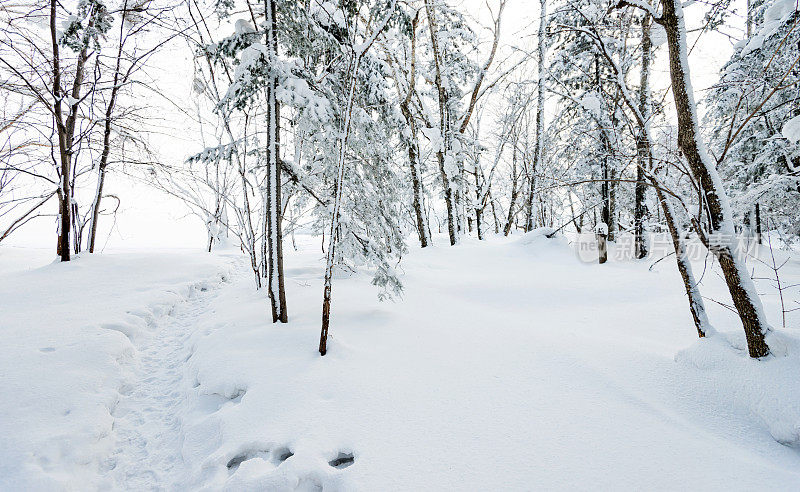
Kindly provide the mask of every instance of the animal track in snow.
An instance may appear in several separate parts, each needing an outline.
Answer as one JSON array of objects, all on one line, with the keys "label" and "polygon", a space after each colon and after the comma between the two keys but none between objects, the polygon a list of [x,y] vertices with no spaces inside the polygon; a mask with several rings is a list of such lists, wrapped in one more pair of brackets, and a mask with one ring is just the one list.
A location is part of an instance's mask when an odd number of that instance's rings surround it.
[{"label": "animal track in snow", "polygon": [[348,467],[354,464],[354,457],[353,453],[347,452],[339,452],[336,458],[327,463],[331,466],[340,469]]},{"label": "animal track in snow", "polygon": [[271,451],[266,449],[252,449],[238,454],[229,460],[226,466],[231,473],[235,472],[243,462],[253,459],[260,459],[271,462],[277,466],[293,456],[295,454],[287,447],[280,447]]}]

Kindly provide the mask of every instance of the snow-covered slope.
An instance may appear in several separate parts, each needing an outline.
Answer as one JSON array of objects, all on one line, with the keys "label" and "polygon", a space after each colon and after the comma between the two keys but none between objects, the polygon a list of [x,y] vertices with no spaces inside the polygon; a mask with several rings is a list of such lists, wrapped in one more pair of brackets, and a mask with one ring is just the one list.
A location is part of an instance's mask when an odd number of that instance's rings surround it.
[{"label": "snow-covered slope", "polygon": [[[334,284],[331,336],[328,356],[317,355],[323,271],[318,239],[305,238],[286,260],[289,325],[271,325],[264,292],[254,292],[245,259],[228,256],[108,255],[1,277],[2,296],[14,295],[1,335],[13,345],[2,345],[3,408],[0,489],[96,488],[141,489],[150,484],[168,489],[245,490],[444,490],[617,489],[797,489],[800,485],[800,348],[795,327],[778,333],[779,354],[761,362],[748,359],[734,316],[714,304],[709,306],[711,320],[723,335],[698,342],[673,261],[669,257],[648,271],[651,261],[590,264],[580,262],[564,238],[524,237],[413,250],[402,264],[405,296],[397,302],[379,302],[366,274],[340,274]],[[72,308],[57,296],[59,280],[76,276],[94,291],[73,292]],[[101,324],[147,318],[131,341]],[[723,300],[724,287],[712,270],[703,281],[704,294]],[[163,308],[142,317],[136,306],[177,305],[170,316]],[[798,262],[793,259],[784,271],[787,284],[800,277]],[[765,305],[774,324],[776,299],[765,290]],[[219,283],[219,273],[230,267],[230,282]]]}]

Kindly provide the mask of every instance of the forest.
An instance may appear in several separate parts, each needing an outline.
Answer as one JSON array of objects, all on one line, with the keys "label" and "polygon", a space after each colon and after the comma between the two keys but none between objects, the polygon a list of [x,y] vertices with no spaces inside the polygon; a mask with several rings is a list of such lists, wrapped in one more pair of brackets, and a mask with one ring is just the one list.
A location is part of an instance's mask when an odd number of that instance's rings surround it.
[{"label": "forest", "polygon": [[0,335],[0,490],[447,490],[631,489],[792,490],[800,486],[800,7],[797,0],[6,0],[0,6]]}]

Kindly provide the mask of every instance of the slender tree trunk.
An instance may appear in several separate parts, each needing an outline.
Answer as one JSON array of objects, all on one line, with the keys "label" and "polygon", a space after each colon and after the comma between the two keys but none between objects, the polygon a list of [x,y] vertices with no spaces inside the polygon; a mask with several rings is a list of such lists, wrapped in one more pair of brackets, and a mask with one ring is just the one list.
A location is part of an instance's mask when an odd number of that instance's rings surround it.
[{"label": "slender tree trunk", "polygon": [[340,142],[339,156],[337,164],[337,177],[336,181],[327,255],[324,282],[322,319],[322,325],[319,348],[320,355],[324,356],[327,352],[327,339],[329,329],[333,271],[335,263],[336,238],[339,232],[339,216],[344,184],[344,171],[347,141],[349,137],[352,112],[354,101],[358,70],[360,65],[360,56],[356,56],[352,62],[353,64],[348,98],[346,108],[343,136]]},{"label": "slender tree trunk", "polygon": [[71,196],[70,184],[71,164],[70,160],[71,142],[67,138],[65,125],[63,121],[61,82],[61,71],[56,21],[58,0],[50,0],[50,27],[53,56],[53,81],[54,115],[59,146],[60,169],[61,179],[58,195],[59,203],[59,216],[60,220],[57,251],[63,261],[70,261],[70,235],[71,219],[70,215],[71,209],[69,205]]},{"label": "slender tree trunk", "polygon": [[[580,224],[576,221],[576,217],[574,212],[574,208],[572,196],[572,193],[568,191],[567,195],[570,208],[570,212],[572,217],[573,226],[574,225],[578,234],[581,234],[582,226],[582,221]],[[582,219],[583,214],[582,212],[581,217]]]},{"label": "slender tree trunk", "polygon": [[[475,203],[473,207],[475,216],[475,226],[479,240],[483,240],[483,217],[482,217],[485,206],[483,202],[482,175],[481,164],[478,156],[476,157],[474,165],[475,198]],[[476,156],[478,155],[476,151]]]},{"label": "slender tree trunk", "polygon": [[[607,132],[606,124],[603,124],[603,120],[598,120],[598,130],[602,146],[602,156],[600,162],[602,178],[601,189],[601,198],[602,202],[601,215],[601,220],[607,227],[606,240],[614,241],[614,198],[612,190],[612,186],[614,178],[614,173],[611,167],[611,156],[613,151],[611,139]],[[597,87],[598,94],[601,93],[600,64],[600,57],[597,53],[595,56],[595,83]]]},{"label": "slender tree trunk", "polygon": [[493,217],[495,234],[499,234],[500,230],[500,223],[498,218],[496,209],[495,202],[492,198],[491,193],[488,193],[488,197]]},{"label": "slender tree trunk", "polygon": [[422,248],[426,248],[431,241],[428,232],[428,228],[422,208],[421,198],[423,194],[421,180],[419,176],[419,149],[417,141],[416,126],[412,131],[412,140],[408,145],[408,151],[409,157],[413,196],[413,207],[415,215],[417,229],[420,242]]},{"label": "slender tree trunk", "polygon": [[443,188],[448,220],[448,232],[451,245],[456,245],[458,228],[457,222],[455,200],[452,181],[447,168],[446,153],[449,153],[450,143],[449,119],[447,109],[449,99],[441,77],[441,54],[438,42],[438,30],[434,11],[430,0],[425,0],[425,7],[428,20],[433,52],[435,72],[435,85],[437,89],[440,123],[440,146],[436,151]]},{"label": "slender tree trunk", "polygon": [[[268,131],[267,139],[268,151],[267,174],[267,199],[268,259],[268,285],[273,321],[285,323],[288,321],[284,283],[282,239],[282,230],[281,168],[279,147],[280,143],[280,106],[277,100],[277,74],[271,66],[267,91],[268,104],[267,109]],[[278,58],[278,49],[275,0],[265,0],[265,6],[267,30],[267,44],[271,65],[275,65]]]},{"label": "slender tree trunk", "polygon": [[746,35],[749,39],[752,35],[753,18],[752,7],[752,0],[746,0]]},{"label": "slender tree trunk", "polygon": [[635,191],[634,222],[635,248],[635,257],[640,260],[648,255],[644,226],[646,218],[646,192],[645,173],[650,171],[649,163],[650,151],[646,125],[649,126],[650,110],[649,84],[651,49],[652,45],[650,34],[651,18],[650,14],[645,14],[642,23],[642,63],[640,77],[639,107],[644,123],[637,136],[637,169]]},{"label": "slender tree trunk", "polygon": [[728,201],[721,180],[701,138],[693,92],[691,87],[687,48],[687,37],[681,0],[662,0],[663,14],[658,20],[666,30],[670,62],[670,74],[678,118],[678,144],[697,183],[702,187],[712,229],[710,236],[713,243],[709,245],[720,264],[735,307],[741,319],[746,336],[750,356],[756,358],[769,355],[769,348],[764,338],[769,328],[761,303],[743,260],[734,255],[735,236]]},{"label": "slender tree trunk", "polygon": [[535,179],[536,167],[535,169],[535,162],[529,176],[529,188],[526,200],[526,207],[525,226],[524,228],[525,232],[529,232],[535,228],[536,223],[535,216],[536,218],[536,213],[534,209],[535,195]]},{"label": "slender tree trunk", "polygon": [[674,247],[678,269],[684,284],[690,309],[699,337],[702,338],[711,332],[711,326],[708,320],[704,302],[698,288],[686,249],[683,235],[678,227],[673,209],[668,199],[662,191],[658,182],[651,178],[651,182],[654,188],[666,221]]},{"label": "slender tree trunk", "polygon": [[[546,68],[545,63],[547,15],[547,0],[540,0],[540,19],[537,38],[538,77],[537,84],[537,109],[535,121],[535,137],[533,161],[533,168],[534,172],[541,167],[544,132],[543,128],[544,122],[544,90],[545,72]],[[535,220],[533,210],[533,203],[535,191],[535,178],[532,173],[530,182],[528,214],[526,229],[529,231],[533,229]]]},{"label": "slender tree trunk", "polygon": [[615,167],[612,164],[609,169],[610,180],[609,183],[609,195],[608,202],[609,206],[608,239],[610,241],[616,241],[616,235],[617,224],[616,203],[617,175]]},{"label": "slender tree trunk", "polygon": [[344,175],[347,147],[350,134],[357,78],[362,58],[375,40],[378,34],[383,30],[390,19],[396,5],[396,0],[393,0],[388,8],[389,14],[378,24],[374,26],[372,36],[357,48],[353,55],[348,73],[350,73],[350,84],[347,101],[345,108],[345,116],[342,135],[339,141],[339,154],[337,164],[337,171],[329,240],[324,281],[322,320],[319,348],[320,355],[324,356],[327,352],[327,342],[330,320],[330,313],[332,290],[332,284],[337,236],[340,234],[339,219],[344,183]]},{"label": "slender tree trunk", "polygon": [[756,235],[756,239],[758,245],[762,244],[762,227],[760,209],[760,204],[756,202],[755,207],[755,217]]},{"label": "slender tree trunk", "polygon": [[419,11],[412,20],[411,37],[410,70],[408,84],[408,91],[405,97],[400,103],[400,108],[410,131],[410,138],[404,138],[408,153],[413,195],[413,206],[419,240],[422,248],[426,248],[431,241],[427,221],[422,206],[422,182],[420,176],[420,153],[418,139],[418,126],[410,107],[411,99],[415,91],[416,71],[416,35],[419,18]]},{"label": "slender tree trunk", "polygon": [[516,147],[517,141],[515,138],[514,143],[514,147],[512,151],[512,187],[510,201],[505,225],[503,231],[504,236],[508,236],[514,223],[516,203],[518,196],[518,188],[517,183],[518,179],[517,172],[517,152]]},{"label": "slender tree trunk", "polygon": [[106,165],[101,164],[98,170],[98,182],[92,207],[92,214],[89,241],[89,253],[94,253],[95,249],[96,241],[97,226],[99,218],[100,206],[106,173]]},{"label": "slender tree trunk", "polygon": [[125,24],[128,11],[128,1],[126,0],[123,3],[121,24],[120,29],[120,36],[115,63],[115,68],[111,93],[108,104],[106,108],[103,133],[103,145],[100,160],[98,167],[98,183],[92,207],[92,214],[89,238],[89,252],[94,253],[96,242],[96,238],[97,226],[99,219],[102,196],[106,174],[108,159],[110,152],[110,140],[112,125],[112,118],[119,90],[121,61],[123,53],[124,38],[122,30]]},{"label": "slender tree trunk", "polygon": [[420,178],[419,163],[419,158],[420,154],[419,150],[417,126],[413,116],[408,106],[407,101],[403,101],[400,106],[410,130],[410,136],[405,142],[408,154],[413,197],[412,201],[419,240],[422,248],[426,248],[431,241],[429,236],[427,222],[422,209],[422,183]]}]

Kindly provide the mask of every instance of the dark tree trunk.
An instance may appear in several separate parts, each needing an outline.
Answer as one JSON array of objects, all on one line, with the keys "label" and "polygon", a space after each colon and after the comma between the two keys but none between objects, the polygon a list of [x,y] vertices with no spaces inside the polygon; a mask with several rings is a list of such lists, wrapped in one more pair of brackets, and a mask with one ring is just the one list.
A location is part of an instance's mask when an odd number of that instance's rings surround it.
[{"label": "dark tree trunk", "polygon": [[650,110],[649,95],[649,84],[651,49],[652,45],[650,36],[651,16],[645,15],[642,22],[642,63],[640,77],[639,109],[644,121],[637,136],[637,167],[635,191],[634,221],[635,249],[635,258],[640,259],[644,258],[648,255],[644,226],[647,214],[646,205],[646,192],[645,173],[650,171],[650,151],[646,125],[649,125]]},{"label": "dark tree trunk", "polygon": [[756,236],[757,244],[762,244],[762,228],[761,223],[760,204],[756,202],[755,209],[755,216]]},{"label": "dark tree trunk", "polygon": [[428,233],[422,208],[421,202],[422,190],[421,181],[418,174],[419,153],[416,141],[416,127],[412,132],[412,141],[408,146],[408,151],[410,163],[410,169],[412,181],[413,197],[413,206],[420,243],[422,248],[427,247],[429,242]]}]

